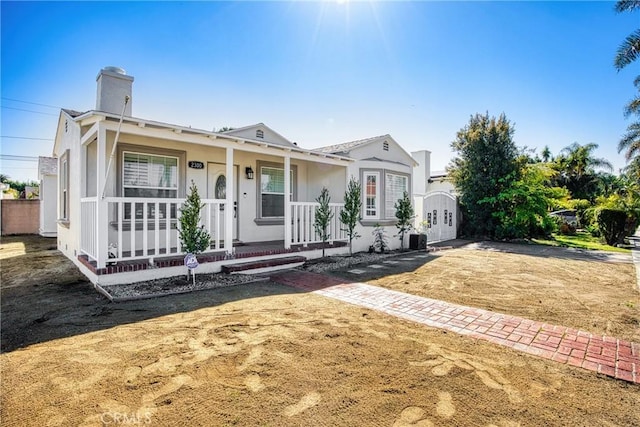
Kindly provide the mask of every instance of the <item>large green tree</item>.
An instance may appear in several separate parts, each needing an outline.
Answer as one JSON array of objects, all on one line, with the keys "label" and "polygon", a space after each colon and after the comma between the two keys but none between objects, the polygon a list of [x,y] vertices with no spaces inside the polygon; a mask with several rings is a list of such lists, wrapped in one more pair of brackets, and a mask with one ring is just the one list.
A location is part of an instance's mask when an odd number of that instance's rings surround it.
[{"label": "large green tree", "polygon": [[503,210],[505,202],[497,197],[521,177],[518,161],[518,149],[513,140],[514,127],[504,114],[496,118],[487,113],[471,116],[468,124],[457,133],[456,140],[450,144],[457,155],[448,169],[454,183],[461,195],[460,202],[464,220],[462,233],[468,235],[495,237],[499,221],[492,213]]},{"label": "large green tree", "polygon": [[502,239],[526,238],[550,235],[556,224],[548,214],[549,210],[557,207],[561,201],[566,200],[568,196],[567,190],[550,186],[550,178],[555,172],[545,163],[529,164],[521,158],[520,177],[495,197],[489,197],[479,202],[501,205],[501,209],[491,213],[497,221],[495,237]]}]

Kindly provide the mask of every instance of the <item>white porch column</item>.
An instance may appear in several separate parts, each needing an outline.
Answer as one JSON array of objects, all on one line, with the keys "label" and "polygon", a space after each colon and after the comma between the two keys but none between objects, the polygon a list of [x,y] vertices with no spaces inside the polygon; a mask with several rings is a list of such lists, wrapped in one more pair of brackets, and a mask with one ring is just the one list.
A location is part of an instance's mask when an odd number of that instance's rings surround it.
[{"label": "white porch column", "polygon": [[290,249],[291,245],[291,233],[292,229],[291,218],[291,171],[290,158],[288,155],[284,157],[284,249]]},{"label": "white porch column", "polygon": [[233,254],[233,249],[232,245],[233,237],[233,216],[234,214],[233,197],[235,190],[233,160],[233,148],[227,146],[226,151],[226,207],[224,212],[226,225],[224,243],[224,247],[227,254]]},{"label": "white porch column", "polygon": [[98,129],[97,148],[97,154],[96,171],[97,177],[96,182],[97,186],[96,191],[97,198],[96,217],[96,246],[97,268],[105,268],[108,255],[108,208],[107,204],[102,197],[102,192],[105,185],[106,177],[107,153],[107,144],[106,129],[100,124]]}]

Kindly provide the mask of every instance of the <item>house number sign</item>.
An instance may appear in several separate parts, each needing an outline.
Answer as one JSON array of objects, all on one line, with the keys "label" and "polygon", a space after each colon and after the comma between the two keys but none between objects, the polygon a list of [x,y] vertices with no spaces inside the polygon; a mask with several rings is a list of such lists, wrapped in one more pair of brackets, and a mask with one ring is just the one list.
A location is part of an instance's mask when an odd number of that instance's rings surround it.
[{"label": "house number sign", "polygon": [[204,163],[199,161],[189,161],[188,163],[188,167],[190,168],[197,169],[204,169]]}]

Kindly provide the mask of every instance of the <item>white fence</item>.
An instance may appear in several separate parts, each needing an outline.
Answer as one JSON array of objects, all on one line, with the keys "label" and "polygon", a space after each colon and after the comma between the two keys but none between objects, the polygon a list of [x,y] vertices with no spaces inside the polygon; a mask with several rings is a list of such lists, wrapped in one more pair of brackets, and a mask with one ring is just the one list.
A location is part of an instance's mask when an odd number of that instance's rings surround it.
[{"label": "white fence", "polygon": [[[98,244],[105,247],[101,250],[108,250],[108,258],[110,262],[181,254],[178,227],[181,207],[185,199],[168,199],[117,197],[108,197],[99,202],[97,198],[82,198],[81,203],[81,251],[94,259],[98,259]],[[210,233],[212,244],[208,251],[221,250],[225,239],[224,212],[225,199],[202,199],[203,207],[200,224]],[[99,203],[106,203],[107,212],[108,224],[96,224]],[[108,242],[97,243],[98,227],[108,227]]]},{"label": "white fence", "polygon": [[[291,244],[302,244],[305,246],[311,243],[319,243],[322,241],[314,226],[316,211],[319,206],[318,202],[291,202]],[[330,203],[329,206],[333,215],[328,228],[329,237],[328,242],[339,241],[345,241],[348,239],[344,226],[340,221],[340,212],[344,204],[340,203]]]}]

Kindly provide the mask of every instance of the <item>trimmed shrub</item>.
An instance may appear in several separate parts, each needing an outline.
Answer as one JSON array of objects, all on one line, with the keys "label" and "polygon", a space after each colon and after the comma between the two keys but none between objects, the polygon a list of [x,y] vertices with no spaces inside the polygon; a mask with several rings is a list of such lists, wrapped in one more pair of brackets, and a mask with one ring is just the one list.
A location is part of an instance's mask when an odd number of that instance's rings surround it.
[{"label": "trimmed shrub", "polygon": [[622,242],[625,234],[625,227],[627,219],[627,215],[625,211],[614,209],[600,209],[597,214],[597,221],[600,232],[608,245],[612,246]]}]

